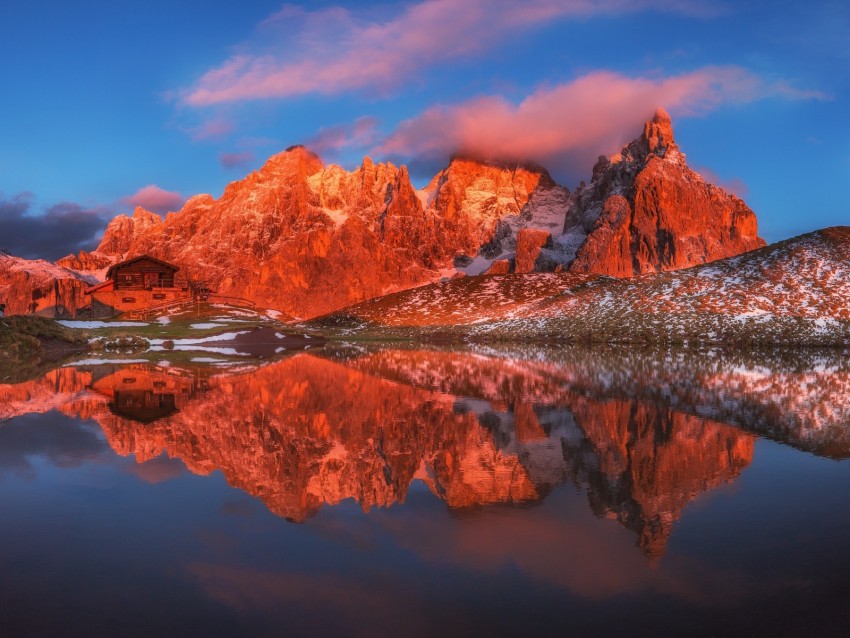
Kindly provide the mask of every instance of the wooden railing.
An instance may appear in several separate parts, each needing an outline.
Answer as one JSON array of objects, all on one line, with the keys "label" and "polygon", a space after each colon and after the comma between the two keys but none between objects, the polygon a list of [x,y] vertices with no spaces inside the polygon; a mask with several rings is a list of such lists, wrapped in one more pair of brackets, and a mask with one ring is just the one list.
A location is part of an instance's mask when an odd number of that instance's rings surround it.
[{"label": "wooden railing", "polygon": [[121,315],[122,318],[147,320],[150,316],[173,308],[190,306],[198,303],[194,300],[184,300],[174,300],[166,303],[128,311]]},{"label": "wooden railing", "polygon": [[161,282],[150,282],[146,283],[142,282],[135,282],[129,283],[118,281],[115,285],[114,290],[144,290],[167,289],[172,289],[177,288],[185,290],[188,289],[188,285],[181,285],[180,283],[173,280],[165,280]]},{"label": "wooden railing", "polygon": [[252,310],[256,308],[256,304],[252,301],[244,298],[221,295],[210,295],[205,301],[191,300],[176,300],[153,306],[127,311],[121,315],[122,318],[147,320],[151,316],[173,308],[184,307],[189,307],[201,303],[215,304],[219,303]]},{"label": "wooden railing", "polygon": [[251,309],[256,309],[256,303],[248,299],[239,297],[214,294],[208,297],[207,302],[211,304],[219,303]]}]

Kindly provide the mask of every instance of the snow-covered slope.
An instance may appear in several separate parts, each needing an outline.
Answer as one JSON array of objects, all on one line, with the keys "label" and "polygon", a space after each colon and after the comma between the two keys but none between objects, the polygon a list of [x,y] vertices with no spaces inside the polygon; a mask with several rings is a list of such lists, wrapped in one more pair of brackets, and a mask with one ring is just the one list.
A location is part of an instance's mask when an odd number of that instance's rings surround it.
[{"label": "snow-covered slope", "polygon": [[373,300],[321,319],[321,325],[364,330],[378,327],[448,329],[462,336],[490,338],[628,342],[693,341],[713,343],[764,343],[825,344],[850,343],[850,227],[837,227],[811,233],[749,253],[684,270],[625,279],[536,274],[495,276],[452,281],[412,290],[390,298]]},{"label": "snow-covered slope", "polygon": [[539,273],[532,275],[510,274],[506,275],[465,277],[441,282],[372,299],[314,320],[310,324],[347,329],[364,329],[372,327],[463,326],[492,322],[523,316],[532,308],[548,299],[586,284],[596,279],[594,275],[562,273]]}]

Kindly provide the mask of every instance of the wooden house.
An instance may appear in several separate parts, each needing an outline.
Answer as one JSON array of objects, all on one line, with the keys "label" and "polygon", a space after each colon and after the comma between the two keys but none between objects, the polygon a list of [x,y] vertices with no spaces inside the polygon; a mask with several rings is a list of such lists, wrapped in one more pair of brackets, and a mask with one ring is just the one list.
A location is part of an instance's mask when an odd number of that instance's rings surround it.
[{"label": "wooden house", "polygon": [[149,256],[143,255],[113,265],[107,270],[106,279],[113,282],[115,290],[126,290],[130,291],[159,289],[166,288],[173,288],[175,283],[175,275],[179,271],[179,267],[164,261]]},{"label": "wooden house", "polygon": [[142,310],[167,305],[171,303],[192,300],[192,293],[188,284],[178,278],[179,267],[159,259],[146,255],[142,255],[113,265],[107,270],[105,282],[87,289],[85,293],[92,296],[91,313],[93,317],[108,317],[135,310]]}]

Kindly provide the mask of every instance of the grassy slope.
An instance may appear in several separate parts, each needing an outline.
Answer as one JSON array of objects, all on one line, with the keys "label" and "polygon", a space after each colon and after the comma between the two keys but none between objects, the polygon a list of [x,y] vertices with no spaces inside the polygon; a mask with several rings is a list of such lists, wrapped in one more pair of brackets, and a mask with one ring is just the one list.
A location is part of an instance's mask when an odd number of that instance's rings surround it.
[{"label": "grassy slope", "polygon": [[[263,314],[234,307],[226,308],[209,304],[201,304],[187,309],[183,309],[144,320],[123,318],[98,320],[99,327],[82,329],[101,343],[94,344],[94,349],[99,349],[108,343],[116,343],[123,339],[168,339],[203,338],[225,333],[262,327],[283,327],[282,323]],[[221,325],[201,329],[193,328],[194,325],[212,323]],[[79,319],[80,326],[91,320]],[[126,326],[119,324],[129,322],[138,325]],[[74,327],[74,333],[81,330]]]},{"label": "grassy slope", "polygon": [[[107,350],[125,353],[148,350],[148,339],[206,338],[220,334],[242,331],[259,327],[283,328],[279,322],[257,313],[245,313],[239,309],[224,309],[205,304],[190,311],[172,314],[168,323],[141,322],[136,326],[112,326],[110,321],[104,321],[102,326],[91,328],[68,328],[51,319],[32,316],[16,316],[0,318],[0,383],[24,380],[40,374],[71,354],[92,350]],[[193,324],[215,323],[216,318],[238,319],[238,323],[221,321],[219,327],[199,329],[191,328]],[[170,358],[183,356],[178,353],[169,353]],[[196,356],[191,353],[185,353],[185,357]]]},{"label": "grassy slope", "polygon": [[13,316],[0,319],[0,381],[20,380],[39,373],[43,367],[61,359],[74,352],[86,350],[89,335],[87,331],[71,330],[50,319],[31,316]]}]

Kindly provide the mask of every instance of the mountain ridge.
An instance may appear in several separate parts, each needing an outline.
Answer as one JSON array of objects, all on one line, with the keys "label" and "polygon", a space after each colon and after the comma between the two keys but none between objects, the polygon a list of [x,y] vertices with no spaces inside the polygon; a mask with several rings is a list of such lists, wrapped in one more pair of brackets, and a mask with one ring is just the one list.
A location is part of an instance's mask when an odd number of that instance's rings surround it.
[{"label": "mountain ridge", "polygon": [[131,216],[118,215],[110,222],[96,251],[64,258],[61,262],[82,276],[101,278],[109,264],[145,253],[177,264],[189,279],[203,281],[221,294],[240,297],[299,318],[318,316],[367,299],[453,277],[490,273],[572,271],[581,273],[626,276],[677,269],[744,252],[765,244],[757,235],[756,215],[739,199],[708,183],[686,165],[685,157],[676,145],[669,116],[661,109],[645,125],[641,135],[610,158],[599,158],[591,182],[573,191],[556,183],[543,166],[510,162],[483,161],[457,156],[422,189],[416,190],[405,167],[366,158],[354,171],[327,164],[304,146],[294,146],[269,158],[263,167],[228,185],[219,199],[205,193],[191,197],[180,211],[162,217],[138,207]]}]

